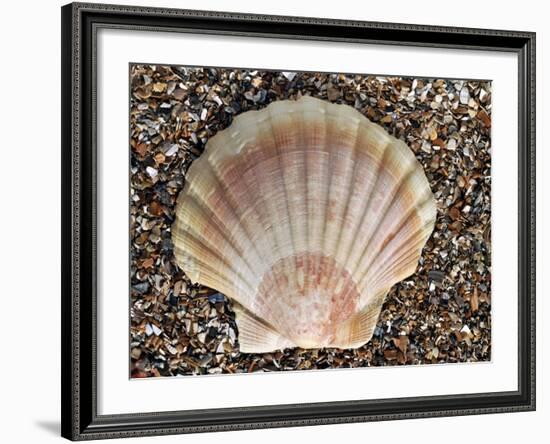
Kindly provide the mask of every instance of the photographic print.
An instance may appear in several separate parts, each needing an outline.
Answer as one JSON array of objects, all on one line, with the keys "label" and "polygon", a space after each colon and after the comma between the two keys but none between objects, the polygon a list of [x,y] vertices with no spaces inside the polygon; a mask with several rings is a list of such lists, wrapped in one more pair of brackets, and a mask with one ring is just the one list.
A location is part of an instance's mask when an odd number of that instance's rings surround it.
[{"label": "photographic print", "polygon": [[479,362],[491,359],[491,82],[487,80],[426,78],[391,75],[278,71],[258,69],[131,64],[129,68],[130,96],[130,216],[130,377],[137,378],[355,368],[359,367]]}]

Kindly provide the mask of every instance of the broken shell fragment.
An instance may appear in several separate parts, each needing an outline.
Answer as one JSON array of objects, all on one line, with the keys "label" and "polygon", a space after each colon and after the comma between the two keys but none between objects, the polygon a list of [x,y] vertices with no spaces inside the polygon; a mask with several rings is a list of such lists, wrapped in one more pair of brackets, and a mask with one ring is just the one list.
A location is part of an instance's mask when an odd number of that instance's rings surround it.
[{"label": "broken shell fragment", "polygon": [[236,117],[232,125],[209,139],[203,154],[189,169],[186,184],[178,199],[172,232],[177,262],[190,279],[227,295],[234,303],[241,352],[267,352],[289,347],[316,348],[328,347],[357,348],[370,340],[386,295],[393,285],[414,273],[423,248],[434,227],[436,212],[435,201],[422,167],[408,147],[351,107],[308,97],[275,102],[260,111],[248,111]]}]

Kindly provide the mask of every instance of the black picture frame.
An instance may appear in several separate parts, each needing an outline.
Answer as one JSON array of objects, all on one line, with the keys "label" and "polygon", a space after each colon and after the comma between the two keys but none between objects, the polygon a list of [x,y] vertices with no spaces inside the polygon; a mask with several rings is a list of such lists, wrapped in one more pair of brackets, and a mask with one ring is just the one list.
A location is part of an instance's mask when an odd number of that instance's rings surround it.
[{"label": "black picture frame", "polygon": [[[274,16],[77,3],[62,7],[62,98],[62,436],[72,440],[78,440],[292,426],[524,411],[535,410],[535,33],[526,32],[351,21],[313,18]],[[518,391],[337,402],[161,412],[139,414],[97,415],[96,346],[96,148],[95,71],[96,32],[99,27],[248,36],[362,43],[393,44],[430,47],[513,52],[518,56],[519,76],[519,184],[518,351]]]}]

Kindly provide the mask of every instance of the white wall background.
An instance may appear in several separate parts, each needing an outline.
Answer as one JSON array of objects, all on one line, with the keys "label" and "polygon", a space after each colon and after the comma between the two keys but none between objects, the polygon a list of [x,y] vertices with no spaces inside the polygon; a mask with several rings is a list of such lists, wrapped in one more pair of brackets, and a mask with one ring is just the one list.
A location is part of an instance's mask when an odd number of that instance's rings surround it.
[{"label": "white wall background", "polygon": [[[60,130],[60,6],[65,2],[57,0],[3,3],[0,48],[0,234],[0,347],[2,359],[0,366],[0,435],[3,442],[59,443],[60,379]],[[350,0],[346,2],[278,0],[273,2],[246,0],[190,2],[185,0],[139,1],[115,0],[119,3],[269,14],[312,16],[395,22],[524,30],[537,32],[538,217],[538,326],[538,407],[537,412],[299,428],[262,430],[126,440],[118,442],[213,443],[222,439],[225,443],[336,442],[356,438],[364,442],[394,442],[398,440],[414,443],[510,442],[528,439],[537,442],[536,435],[547,432],[550,418],[550,386],[544,378],[550,329],[542,320],[550,314],[543,295],[550,286],[544,282],[543,248],[548,251],[548,237],[542,229],[548,218],[549,205],[543,205],[543,196],[549,192],[548,157],[543,151],[545,124],[549,115],[550,93],[542,77],[550,55],[550,33],[545,29],[550,17],[542,2],[537,0],[481,2],[477,0],[463,0],[450,3],[395,0],[391,2],[369,2]]]}]

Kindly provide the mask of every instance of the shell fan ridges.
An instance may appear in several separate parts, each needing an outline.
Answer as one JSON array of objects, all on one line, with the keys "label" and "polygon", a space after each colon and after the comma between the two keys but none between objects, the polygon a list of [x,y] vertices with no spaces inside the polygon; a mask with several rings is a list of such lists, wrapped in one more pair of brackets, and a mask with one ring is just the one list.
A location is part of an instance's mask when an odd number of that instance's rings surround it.
[{"label": "shell fan ridges", "polygon": [[363,345],[371,338],[385,295],[394,284],[414,273],[423,247],[433,230],[436,214],[435,201],[422,167],[408,147],[351,107],[308,97],[274,102],[262,110],[246,112],[236,117],[231,125],[210,139],[203,154],[189,168],[185,187],[178,198],[175,223],[172,228],[176,259],[191,280],[222,292],[234,301],[241,352],[265,352],[287,347],[319,348],[324,347],[354,348]]}]

